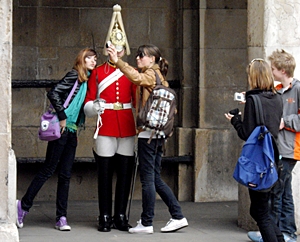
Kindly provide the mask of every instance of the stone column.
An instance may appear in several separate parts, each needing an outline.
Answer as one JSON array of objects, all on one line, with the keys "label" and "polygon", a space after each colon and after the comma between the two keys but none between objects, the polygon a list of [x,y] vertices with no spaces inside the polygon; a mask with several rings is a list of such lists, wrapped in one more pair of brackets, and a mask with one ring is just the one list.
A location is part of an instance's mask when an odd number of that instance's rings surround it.
[{"label": "stone column", "polygon": [[0,94],[1,98],[0,113],[0,182],[0,237],[0,241],[5,242],[10,242],[19,241],[18,231],[15,222],[15,211],[16,189],[16,161],[14,153],[11,147],[11,80],[12,58],[12,0],[7,0],[5,1],[0,1],[0,27],[1,31],[0,40],[0,64],[1,68],[0,75]]},{"label": "stone column", "polygon": [[[224,113],[234,108],[243,108],[243,106],[237,104],[233,99],[233,93],[246,89],[247,81],[245,71],[247,55],[247,43],[246,39],[247,35],[247,11],[245,1],[210,1],[200,0],[200,49],[199,64],[200,70],[198,90],[198,124],[196,129],[194,129],[194,152],[195,156],[194,177],[194,202],[201,202],[232,201],[238,198],[238,191],[237,184],[232,177],[234,167],[238,156],[240,152],[241,142],[232,126],[225,117]],[[194,109],[191,113],[195,113]]]},{"label": "stone column", "polygon": [[[199,30],[198,26],[199,18],[199,8],[196,8],[197,4],[192,7],[189,0],[182,1],[181,14],[181,22],[179,23],[182,34],[181,32],[182,58],[181,56],[182,72],[181,88],[179,96],[181,100],[179,101],[182,105],[178,106],[180,109],[179,113],[180,127],[176,131],[178,146],[178,155],[189,155],[193,154],[193,132],[191,127],[195,127],[197,124],[197,120],[192,110],[196,110],[198,103],[197,82],[198,78],[196,69],[197,65],[198,54],[197,50],[199,45],[198,40]],[[193,182],[193,165],[179,164],[178,169],[178,199],[181,201],[189,201],[193,200]]]},{"label": "stone column", "polygon": [[[284,49],[295,56],[296,61],[300,59],[300,49],[299,51],[300,41],[299,10],[300,10],[299,0],[248,0],[248,60],[258,57],[267,59],[267,58],[275,49]],[[249,214],[249,207],[250,203],[247,189],[239,188],[239,225],[247,229],[256,229],[255,224]],[[299,204],[300,200],[300,182],[299,165],[296,165],[293,174],[293,191],[295,206],[296,221],[298,229],[300,228],[300,219],[299,221],[300,208]],[[295,77],[300,79],[300,67],[296,68]]]}]

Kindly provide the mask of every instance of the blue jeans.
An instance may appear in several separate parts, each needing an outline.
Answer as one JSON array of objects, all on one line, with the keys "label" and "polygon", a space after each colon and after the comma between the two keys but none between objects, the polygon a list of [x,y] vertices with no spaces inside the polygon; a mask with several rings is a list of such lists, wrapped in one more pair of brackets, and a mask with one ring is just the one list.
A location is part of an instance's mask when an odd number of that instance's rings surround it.
[{"label": "blue jeans", "polygon": [[34,178],[31,183],[21,201],[21,205],[23,210],[28,211],[32,207],[34,198],[47,180],[52,176],[58,166],[59,169],[58,172],[57,195],[56,200],[56,220],[58,221],[61,216],[67,216],[67,207],[69,188],[71,173],[77,145],[77,134],[72,132],[64,131],[60,139],[53,141],[48,142],[45,162],[40,170]]},{"label": "blue jeans", "polygon": [[260,231],[264,242],[284,242],[284,238],[278,226],[276,225],[269,212],[269,206],[270,192],[260,192],[249,189],[248,189],[250,197],[251,202],[250,209],[250,214],[254,220],[255,220]]},{"label": "blue jeans", "polygon": [[167,205],[172,218],[175,219],[181,219],[185,216],[182,215],[181,208],[175,196],[169,186],[162,180],[160,175],[161,167],[162,148],[163,140],[161,139],[152,139],[150,144],[147,143],[148,139],[146,138],[138,138],[138,154],[139,158],[140,180],[142,184],[142,206],[143,210],[141,216],[141,221],[144,226],[152,226],[154,216],[154,212],[156,196],[156,191],[164,202]]},{"label": "blue jeans", "polygon": [[276,223],[279,227],[282,232],[287,234],[291,237],[295,239],[297,238],[296,232],[296,228],[294,210],[294,206],[292,190],[292,171],[297,161],[292,159],[282,158],[283,169],[281,171],[280,176],[278,181],[274,187],[271,192],[271,215]]}]

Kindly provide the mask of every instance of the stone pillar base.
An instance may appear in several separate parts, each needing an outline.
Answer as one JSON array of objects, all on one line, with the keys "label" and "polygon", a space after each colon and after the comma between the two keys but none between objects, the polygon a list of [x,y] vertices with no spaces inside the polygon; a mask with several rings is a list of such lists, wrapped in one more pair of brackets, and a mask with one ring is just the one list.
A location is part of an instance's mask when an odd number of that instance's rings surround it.
[{"label": "stone pillar base", "polygon": [[18,230],[15,224],[13,224],[1,223],[1,220],[0,222],[0,241],[3,242],[19,242],[19,237]]}]

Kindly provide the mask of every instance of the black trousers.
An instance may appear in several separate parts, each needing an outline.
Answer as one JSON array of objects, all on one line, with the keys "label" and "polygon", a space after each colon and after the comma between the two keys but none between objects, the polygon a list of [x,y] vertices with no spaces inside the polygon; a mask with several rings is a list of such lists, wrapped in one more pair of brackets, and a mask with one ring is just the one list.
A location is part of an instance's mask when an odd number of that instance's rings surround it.
[{"label": "black trousers", "polygon": [[255,220],[260,231],[264,242],[283,242],[285,241],[283,235],[273,219],[271,218],[269,206],[270,192],[260,192],[249,189],[248,188],[251,202],[250,209],[250,214],[254,220]]},{"label": "black trousers", "polygon": [[133,167],[134,163],[134,156],[127,156],[116,154],[112,157],[100,157],[94,152],[95,159],[97,164],[98,176],[98,197],[100,217],[102,217],[105,215],[112,216],[112,181],[114,172],[116,172],[116,179],[117,177],[115,192],[114,216],[126,215],[126,211],[127,207],[131,184]]}]

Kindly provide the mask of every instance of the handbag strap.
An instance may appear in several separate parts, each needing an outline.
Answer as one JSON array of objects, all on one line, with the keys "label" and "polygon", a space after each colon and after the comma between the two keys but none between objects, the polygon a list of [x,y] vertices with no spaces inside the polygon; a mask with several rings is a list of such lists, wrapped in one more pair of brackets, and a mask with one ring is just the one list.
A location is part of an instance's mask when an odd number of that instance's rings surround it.
[{"label": "handbag strap", "polygon": [[[70,101],[73,94],[74,94],[75,90],[78,85],[78,79],[77,79],[73,86],[72,90],[71,91],[68,96],[63,105],[65,109],[67,107]],[[49,108],[52,109],[50,110],[54,109],[52,104],[51,103]]]},{"label": "handbag strap", "polygon": [[78,80],[76,80],[76,81],[73,86],[73,87],[66,100],[63,106],[64,106],[65,109],[68,105],[71,99],[71,98],[73,95],[78,84]]},{"label": "handbag strap", "polygon": [[264,119],[263,110],[260,98],[259,99],[258,95],[251,95],[249,96],[253,99],[255,108],[256,117],[256,121],[257,125],[264,125]]}]

